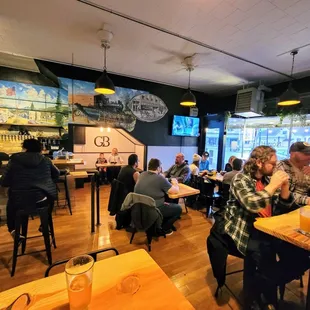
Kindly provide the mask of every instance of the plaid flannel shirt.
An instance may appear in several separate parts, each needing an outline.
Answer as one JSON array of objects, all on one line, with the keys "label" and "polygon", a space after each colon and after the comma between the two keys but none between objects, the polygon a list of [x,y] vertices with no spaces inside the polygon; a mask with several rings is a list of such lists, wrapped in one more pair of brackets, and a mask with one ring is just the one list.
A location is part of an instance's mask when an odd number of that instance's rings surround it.
[{"label": "plaid flannel shirt", "polygon": [[283,161],[279,161],[277,165],[276,170],[280,170],[284,171],[289,175],[290,179],[289,178],[290,186],[290,190],[293,194],[295,199],[295,203],[301,206],[302,206],[307,204],[307,200],[310,196],[310,176],[302,173],[298,174],[295,167],[291,164],[289,160],[281,160]]},{"label": "plaid flannel shirt", "polygon": [[[253,224],[259,212],[267,206],[270,205],[275,209],[279,206],[286,207],[290,207],[294,201],[292,193],[287,201],[280,197],[278,193],[272,196],[265,190],[259,191],[256,190],[256,180],[249,175],[243,173],[239,173],[233,178],[230,189],[230,198],[225,208],[224,216],[225,220],[224,229],[227,234],[233,239],[238,249],[242,254],[246,255],[247,247],[251,232],[254,228]],[[265,184],[269,184],[269,178],[265,178],[261,181]]]}]

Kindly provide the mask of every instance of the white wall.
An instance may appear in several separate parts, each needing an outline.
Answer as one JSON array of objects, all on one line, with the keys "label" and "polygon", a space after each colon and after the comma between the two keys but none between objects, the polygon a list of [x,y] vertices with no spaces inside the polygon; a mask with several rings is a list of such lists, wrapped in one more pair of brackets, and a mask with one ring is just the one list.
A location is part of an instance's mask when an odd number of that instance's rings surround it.
[{"label": "white wall", "polygon": [[184,153],[186,161],[187,159],[190,164],[192,162],[192,158],[194,153],[197,153],[198,149],[198,147],[194,146],[195,147],[181,146],[148,146],[147,149],[147,162],[152,158],[158,158],[162,162],[162,166],[164,171],[168,169],[175,161],[175,155],[180,152]]},{"label": "white wall", "polygon": [[[144,161],[144,146],[137,145],[126,137],[121,132],[116,129],[111,128],[111,132],[107,132],[107,129],[100,133],[100,128],[96,127],[86,127],[85,130],[86,130],[85,134],[86,138],[85,145],[80,145],[74,144],[74,150],[75,158],[79,158],[83,159],[85,163],[84,166],[80,165],[76,165],[76,170],[95,169],[95,163],[101,152],[105,153],[106,160],[108,158],[113,148],[117,148],[121,157],[122,157],[125,163],[127,163],[129,155],[135,153],[139,156],[139,168],[143,169]],[[104,141],[103,145],[101,145],[102,140],[102,136],[106,137]],[[97,144],[96,146],[95,139]]]}]

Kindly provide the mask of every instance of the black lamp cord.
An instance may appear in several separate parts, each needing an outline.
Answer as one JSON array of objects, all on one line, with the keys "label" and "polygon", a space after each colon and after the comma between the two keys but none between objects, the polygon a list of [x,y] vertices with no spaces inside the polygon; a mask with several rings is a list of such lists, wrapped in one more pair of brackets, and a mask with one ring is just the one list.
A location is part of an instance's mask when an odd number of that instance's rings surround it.
[{"label": "black lamp cord", "polygon": [[106,46],[103,46],[104,50],[104,65],[103,69],[106,70],[107,66],[106,65],[106,48],[107,50]]},{"label": "black lamp cord", "polygon": [[193,71],[189,68],[188,67],[189,75],[188,88],[190,91],[190,87],[191,83],[190,85],[191,77],[191,71]]},{"label": "black lamp cord", "polygon": [[298,51],[296,50],[294,51],[292,51],[291,54],[293,58],[292,61],[291,73],[291,77],[293,78],[293,74],[294,66],[295,57],[298,53]]}]

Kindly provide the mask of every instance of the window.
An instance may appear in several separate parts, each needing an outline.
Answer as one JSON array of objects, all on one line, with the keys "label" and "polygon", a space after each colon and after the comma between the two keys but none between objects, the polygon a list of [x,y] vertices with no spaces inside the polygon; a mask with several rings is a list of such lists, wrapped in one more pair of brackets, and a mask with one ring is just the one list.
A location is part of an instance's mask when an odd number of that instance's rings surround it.
[{"label": "window", "polygon": [[209,168],[210,170],[214,169],[216,170],[217,169],[218,155],[219,141],[219,137],[220,129],[218,128],[207,128],[206,131],[206,138],[205,149],[209,154]]},{"label": "window", "polygon": [[278,117],[262,117],[246,119],[238,118],[230,118],[227,125],[226,132],[226,141],[224,149],[224,158],[223,165],[228,162],[229,156],[235,156],[242,159],[248,159],[249,155],[253,148],[260,145],[268,145],[274,147],[277,151],[278,160],[286,159],[289,155],[289,148],[292,143],[299,141],[305,141],[310,143],[310,115],[308,115],[306,123],[302,123],[297,119],[286,118],[281,122]]}]

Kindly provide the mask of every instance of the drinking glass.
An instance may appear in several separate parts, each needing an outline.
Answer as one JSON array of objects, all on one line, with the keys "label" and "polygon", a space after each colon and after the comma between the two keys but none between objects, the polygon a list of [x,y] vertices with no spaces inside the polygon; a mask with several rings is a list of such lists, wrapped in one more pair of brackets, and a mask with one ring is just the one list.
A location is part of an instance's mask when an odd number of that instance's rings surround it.
[{"label": "drinking glass", "polygon": [[305,206],[300,208],[300,228],[302,231],[310,233],[310,206]]},{"label": "drinking glass", "polygon": [[89,306],[91,300],[93,272],[94,260],[91,256],[87,255],[82,255],[73,258],[69,260],[66,264],[65,269],[67,282],[68,294],[69,298],[70,310],[83,310],[88,309],[88,304]]}]

